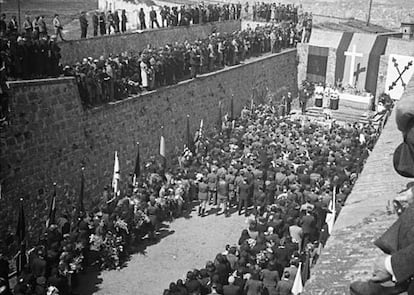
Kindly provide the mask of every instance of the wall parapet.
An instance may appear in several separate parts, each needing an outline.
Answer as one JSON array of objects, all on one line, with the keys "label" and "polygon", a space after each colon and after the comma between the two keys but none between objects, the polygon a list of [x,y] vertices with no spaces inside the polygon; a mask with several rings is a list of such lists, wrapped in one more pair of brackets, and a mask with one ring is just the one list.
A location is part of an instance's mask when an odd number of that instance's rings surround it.
[{"label": "wall parapet", "polygon": [[232,20],[234,21],[215,22],[196,25],[171,27],[149,30],[132,32],[121,34],[108,35],[91,38],[72,40],[59,43],[62,55],[61,64],[72,64],[80,61],[86,57],[98,58],[103,55],[107,57],[108,55],[113,53],[117,54],[125,51],[138,52],[144,49],[150,44],[155,47],[165,46],[168,43],[183,42],[186,40],[193,41],[199,38],[203,39],[208,37],[213,32],[230,33],[241,29],[241,20]]}]

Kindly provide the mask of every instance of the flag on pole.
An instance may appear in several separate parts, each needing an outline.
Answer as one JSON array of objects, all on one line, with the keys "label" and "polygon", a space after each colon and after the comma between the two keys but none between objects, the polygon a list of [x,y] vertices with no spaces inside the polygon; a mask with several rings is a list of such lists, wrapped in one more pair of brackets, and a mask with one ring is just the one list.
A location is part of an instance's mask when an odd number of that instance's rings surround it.
[{"label": "flag on pole", "polygon": [[190,117],[191,116],[187,115],[186,126],[186,136],[187,142],[186,144],[188,149],[192,152],[194,152],[194,146],[193,137],[191,136],[190,123]]},{"label": "flag on pole", "polygon": [[136,158],[134,171],[133,178],[133,185],[135,186],[140,175],[140,155],[139,142],[137,142],[137,153]]},{"label": "flag on pole", "polygon": [[203,129],[203,119],[201,119],[200,122],[199,134],[199,138],[201,138]]},{"label": "flag on pole", "polygon": [[54,189],[50,205],[48,217],[46,223],[46,229],[48,229],[51,224],[55,224],[56,210],[56,183],[53,183]]},{"label": "flag on pole", "polygon": [[85,212],[84,205],[84,169],[86,168],[82,167],[81,170],[81,179],[80,190],[78,202],[77,207],[78,205],[78,213],[79,217]]},{"label": "flag on pole", "polygon": [[18,219],[16,232],[16,236],[19,247],[19,251],[16,257],[17,273],[18,274],[20,274],[24,266],[27,262],[26,255],[26,244],[25,239],[26,231],[25,216],[23,204],[23,200],[21,197],[20,202],[20,203]]},{"label": "flag on pole", "polygon": [[299,263],[298,269],[294,280],[293,286],[291,291],[293,295],[297,295],[303,292],[303,286],[301,270],[302,263]]},{"label": "flag on pole", "polygon": [[325,220],[328,226],[328,233],[331,234],[334,224],[335,220],[336,210],[336,205],[335,207],[336,201],[336,185],[333,190],[333,195],[328,207],[328,210],[331,212],[328,212],[326,216],[326,220]]},{"label": "flag on pole", "polygon": [[220,132],[222,129],[222,105],[220,100],[219,103],[219,109],[217,121],[217,127]]},{"label": "flag on pole", "polygon": [[159,152],[162,159],[162,174],[165,175],[166,165],[166,161],[165,144],[165,140],[163,134],[163,127],[161,127],[161,131],[160,144]]},{"label": "flag on pole", "polygon": [[118,155],[117,151],[115,151],[114,166],[113,176],[112,185],[114,193],[114,197],[117,196],[119,196],[120,192],[119,184],[120,178],[120,168]]},{"label": "flag on pole", "polygon": [[230,104],[230,120],[234,120],[235,119],[234,114],[234,96],[232,93]]}]

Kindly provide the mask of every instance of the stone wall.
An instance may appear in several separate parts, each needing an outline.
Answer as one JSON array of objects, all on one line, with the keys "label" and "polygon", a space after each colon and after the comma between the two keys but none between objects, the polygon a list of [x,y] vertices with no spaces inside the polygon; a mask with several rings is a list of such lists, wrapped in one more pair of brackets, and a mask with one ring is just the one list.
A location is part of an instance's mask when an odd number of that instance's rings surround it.
[{"label": "stone wall", "polygon": [[98,58],[102,55],[107,56],[112,53],[118,54],[122,52],[129,51],[140,52],[150,44],[155,47],[165,46],[168,43],[182,42],[186,40],[194,41],[199,38],[203,39],[207,37],[213,32],[230,33],[241,29],[241,21],[228,21],[224,22],[217,22],[198,25],[194,25],[186,27],[174,27],[122,34],[108,35],[85,39],[72,40],[60,43],[62,57],[61,64],[71,64],[82,61],[86,57]]},{"label": "stone wall", "polygon": [[105,184],[111,184],[114,150],[119,152],[121,176],[124,181],[133,169],[136,152],[135,141],[140,141],[141,158],[143,161],[151,156],[158,156],[160,129],[163,125],[167,152],[169,157],[182,150],[185,139],[185,129],[186,115],[190,115],[192,133],[199,127],[200,119],[204,119],[205,128],[212,128],[218,117],[218,102],[222,102],[222,115],[229,111],[231,96],[234,95],[235,112],[239,113],[243,106],[249,104],[254,89],[269,89],[272,93],[284,86],[296,93],[297,80],[296,49],[259,58],[252,62],[205,75],[142,95],[89,110],[83,109],[74,79],[68,78],[9,83],[12,91],[10,125],[2,129],[0,158],[1,162],[2,202],[0,217],[4,220],[15,218],[15,214],[8,213],[19,196],[27,199],[31,206],[36,206],[27,212],[29,221],[33,219],[34,212],[40,215],[40,219],[46,215],[47,198],[38,198],[38,190],[43,188],[49,197],[53,181],[57,183],[58,193],[60,202],[68,201],[78,195],[81,164],[85,165],[86,190],[85,195],[86,203],[90,205],[90,199],[97,196]]}]

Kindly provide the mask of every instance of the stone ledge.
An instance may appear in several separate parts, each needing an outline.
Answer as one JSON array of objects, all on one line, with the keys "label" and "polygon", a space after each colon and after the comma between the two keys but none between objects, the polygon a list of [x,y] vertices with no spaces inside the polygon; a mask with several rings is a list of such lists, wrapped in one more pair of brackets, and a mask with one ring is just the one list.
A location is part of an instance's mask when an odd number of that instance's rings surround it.
[{"label": "stone ledge", "polygon": [[241,20],[230,20],[228,21],[222,21],[210,22],[206,23],[187,26],[178,26],[159,28],[155,29],[139,30],[124,33],[99,36],[95,36],[90,38],[61,41],[57,43],[61,44],[65,44],[74,45],[78,43],[94,40],[98,40],[124,37],[127,38],[132,35],[141,34],[149,34],[153,32],[162,31],[170,31],[188,29],[200,27],[210,27],[214,28],[216,25],[220,24],[241,23]]}]

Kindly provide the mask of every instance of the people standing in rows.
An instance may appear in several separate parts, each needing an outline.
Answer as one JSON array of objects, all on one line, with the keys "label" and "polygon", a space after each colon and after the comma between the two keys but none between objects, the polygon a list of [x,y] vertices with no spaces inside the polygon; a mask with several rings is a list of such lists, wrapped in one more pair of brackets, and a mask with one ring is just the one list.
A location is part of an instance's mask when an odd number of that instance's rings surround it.
[{"label": "people standing in rows", "polygon": [[80,25],[81,31],[81,39],[83,39],[87,38],[88,21],[86,17],[86,12],[84,11],[82,11],[79,18]]}]

